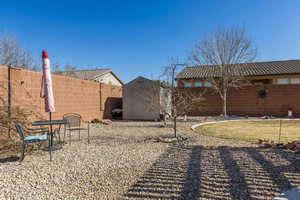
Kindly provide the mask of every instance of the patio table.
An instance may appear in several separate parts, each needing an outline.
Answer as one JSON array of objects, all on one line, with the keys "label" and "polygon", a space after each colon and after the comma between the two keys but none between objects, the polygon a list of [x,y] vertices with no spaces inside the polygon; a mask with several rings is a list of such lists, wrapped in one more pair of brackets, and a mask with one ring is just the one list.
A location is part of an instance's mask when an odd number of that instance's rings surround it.
[{"label": "patio table", "polygon": [[[63,125],[67,124],[67,120],[44,120],[40,121],[36,121],[32,123],[32,126],[50,126],[50,138],[48,147],[44,148],[44,150],[46,150],[50,152],[50,160],[52,160],[52,157],[51,152],[54,151],[61,149],[62,149],[62,146],[57,146],[53,145],[53,136],[56,130],[57,131],[59,135],[60,129],[62,124]],[[53,125],[59,125],[59,127],[58,129],[53,131],[52,128]]]}]

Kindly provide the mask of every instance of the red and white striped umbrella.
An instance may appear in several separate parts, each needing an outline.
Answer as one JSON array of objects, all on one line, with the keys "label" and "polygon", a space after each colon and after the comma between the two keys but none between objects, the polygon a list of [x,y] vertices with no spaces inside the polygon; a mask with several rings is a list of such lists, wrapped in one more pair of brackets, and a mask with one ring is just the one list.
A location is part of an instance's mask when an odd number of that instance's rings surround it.
[{"label": "red and white striped umbrella", "polygon": [[43,85],[44,93],[43,97],[45,100],[45,111],[48,112],[55,112],[54,99],[52,84],[51,72],[50,67],[50,61],[48,56],[48,52],[44,50],[42,53],[43,65]]}]

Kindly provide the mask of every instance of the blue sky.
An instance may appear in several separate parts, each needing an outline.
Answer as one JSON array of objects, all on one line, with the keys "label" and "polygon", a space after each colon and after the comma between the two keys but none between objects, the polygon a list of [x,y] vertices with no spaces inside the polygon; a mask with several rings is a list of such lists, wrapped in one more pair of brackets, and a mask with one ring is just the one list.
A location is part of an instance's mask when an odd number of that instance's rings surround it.
[{"label": "blue sky", "polygon": [[169,64],[169,58],[173,56],[185,59],[191,50],[195,41],[199,40],[219,26],[234,26],[239,25],[244,26],[255,43],[258,49],[258,55],[257,60],[261,61],[291,59],[300,59],[300,0],[294,0],[165,0],[109,0],[103,1],[81,0],[75,1],[60,0],[42,1],[29,0],[23,1],[12,0],[1,2],[0,23],[0,31],[10,33],[17,37],[22,45],[31,51],[38,61],[42,49],[47,49],[52,60],[63,64],[73,64],[82,69],[86,69],[98,67],[111,68],[125,83],[139,76],[145,76],[151,78],[155,78],[160,74],[162,66]]}]

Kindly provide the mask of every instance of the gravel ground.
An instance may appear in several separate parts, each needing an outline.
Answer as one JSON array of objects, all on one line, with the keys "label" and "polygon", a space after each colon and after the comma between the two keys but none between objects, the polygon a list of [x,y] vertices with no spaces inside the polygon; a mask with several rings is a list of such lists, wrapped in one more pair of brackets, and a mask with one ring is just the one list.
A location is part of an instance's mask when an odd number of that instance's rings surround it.
[{"label": "gravel ground", "polygon": [[111,125],[93,125],[91,133],[91,143],[87,145],[86,136],[79,142],[75,136],[71,145],[67,144],[61,150],[54,153],[52,163],[47,152],[39,151],[25,157],[24,163],[0,161],[0,199],[190,199],[271,199],[276,195],[289,188],[300,185],[300,155],[278,150],[264,150],[256,148],[254,144],[240,141],[217,138],[201,135],[190,130],[190,126],[197,123],[198,119],[194,119],[190,122],[180,122],[178,133],[194,138],[187,146],[153,142],[152,138],[173,132],[171,128],[159,128],[160,123],[150,122],[115,122]]}]

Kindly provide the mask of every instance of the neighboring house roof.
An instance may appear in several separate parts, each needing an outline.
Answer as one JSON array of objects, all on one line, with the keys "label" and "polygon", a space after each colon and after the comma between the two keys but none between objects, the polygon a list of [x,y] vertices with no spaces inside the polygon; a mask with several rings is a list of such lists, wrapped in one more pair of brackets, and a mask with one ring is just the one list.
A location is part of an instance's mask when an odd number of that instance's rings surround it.
[{"label": "neighboring house roof", "polygon": [[108,73],[110,73],[123,85],[124,83],[120,80],[118,76],[115,75],[111,69],[96,69],[94,70],[76,70],[66,71],[58,72],[54,72],[54,74],[62,75],[77,78],[83,80],[95,80],[95,79]]},{"label": "neighboring house roof", "polygon": [[[232,70],[233,68],[238,66],[242,70],[239,70],[241,76],[262,76],[281,75],[300,74],[300,60],[287,60],[283,61],[258,62],[249,63],[235,64],[229,65],[227,66],[232,66]],[[187,67],[183,70],[177,75],[176,79],[197,79],[213,77],[220,77],[221,73],[220,66],[214,65],[208,65],[204,66]],[[233,69],[232,74],[236,73]]]}]

